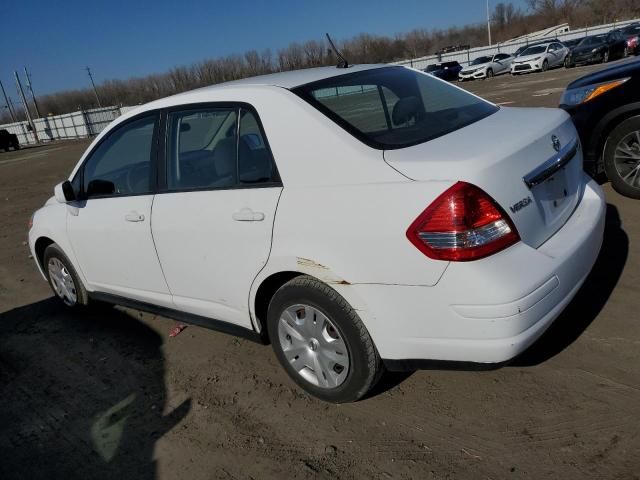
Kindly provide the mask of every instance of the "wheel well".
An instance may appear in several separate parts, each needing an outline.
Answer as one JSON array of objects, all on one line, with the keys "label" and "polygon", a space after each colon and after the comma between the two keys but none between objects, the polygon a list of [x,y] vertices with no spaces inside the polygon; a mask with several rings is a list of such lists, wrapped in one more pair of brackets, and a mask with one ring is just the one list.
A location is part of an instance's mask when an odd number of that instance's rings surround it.
[{"label": "wheel well", "polygon": [[273,296],[280,287],[292,279],[303,274],[299,272],[289,271],[276,273],[266,278],[258,288],[254,302],[254,309],[256,318],[259,323],[261,328],[261,332],[265,339],[268,339],[267,325],[266,323],[269,304]]},{"label": "wheel well", "polygon": [[43,260],[44,252],[48,246],[56,242],[47,237],[41,237],[36,240],[35,245],[35,249],[36,257],[44,272],[44,267]]},{"label": "wheel well", "polygon": [[630,111],[621,113],[612,119],[605,125],[600,134],[597,141],[596,152],[597,157],[595,163],[600,167],[604,164],[604,151],[607,139],[613,130],[623,122],[634,117],[640,117],[640,110],[632,110]]}]

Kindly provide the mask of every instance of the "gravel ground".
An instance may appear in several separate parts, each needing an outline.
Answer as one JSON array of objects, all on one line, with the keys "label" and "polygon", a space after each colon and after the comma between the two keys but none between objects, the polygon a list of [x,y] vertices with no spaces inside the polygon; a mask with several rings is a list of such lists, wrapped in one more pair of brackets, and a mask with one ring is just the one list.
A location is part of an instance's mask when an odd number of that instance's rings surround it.
[{"label": "gravel ground", "polygon": [[[51,195],[54,183],[63,180],[89,142],[76,140],[0,154],[0,449],[0,478],[122,478],[202,479],[217,478],[453,478],[460,479],[499,478],[637,478],[640,471],[640,314],[640,203],[618,196],[608,185],[603,186],[609,203],[604,247],[595,268],[575,300],[541,339],[511,365],[491,372],[421,371],[411,374],[387,375],[372,396],[355,404],[336,406],[313,400],[296,388],[278,365],[270,348],[191,325],[174,339],[167,336],[176,321],[127,309],[104,307],[72,314],[57,304],[32,262],[25,242],[29,215]],[[566,83],[597,66],[473,82],[463,86],[495,102],[517,106],[555,106]]]}]

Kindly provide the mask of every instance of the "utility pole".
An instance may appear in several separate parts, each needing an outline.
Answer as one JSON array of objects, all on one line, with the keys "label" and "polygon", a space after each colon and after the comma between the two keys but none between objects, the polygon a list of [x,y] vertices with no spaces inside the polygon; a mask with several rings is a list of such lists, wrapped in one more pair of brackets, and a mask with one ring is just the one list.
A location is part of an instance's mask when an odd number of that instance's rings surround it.
[{"label": "utility pole", "polygon": [[19,93],[23,103],[27,120],[32,130],[36,143],[39,143],[37,132],[29,110],[28,106],[17,71],[14,71],[15,78]]},{"label": "utility pole", "polygon": [[25,65],[24,69],[26,80],[26,84],[31,94],[35,109],[37,118],[41,118],[41,116],[35,95],[32,85],[31,76],[28,72],[26,67]]},{"label": "utility pole", "polygon": [[92,85],[94,92],[98,104],[98,108],[102,106],[100,100],[95,84],[93,79],[92,74],[89,67],[87,65],[86,69]]},{"label": "utility pole", "polygon": [[492,45],[491,34],[490,15],[489,8],[489,0],[486,0],[487,23],[488,34],[488,38],[489,46],[491,46]]},{"label": "utility pole", "polygon": [[3,87],[1,80],[0,82],[0,88],[2,92],[6,105],[6,107],[9,111],[12,121],[12,122],[16,122],[16,119],[11,103],[8,98],[5,91],[4,86]]}]

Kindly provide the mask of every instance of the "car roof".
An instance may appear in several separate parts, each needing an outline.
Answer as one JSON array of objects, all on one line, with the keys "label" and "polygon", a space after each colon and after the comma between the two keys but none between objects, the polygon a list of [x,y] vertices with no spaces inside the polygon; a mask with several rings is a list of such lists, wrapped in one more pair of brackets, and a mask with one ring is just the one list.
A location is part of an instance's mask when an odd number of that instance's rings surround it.
[{"label": "car roof", "polygon": [[[210,93],[212,97],[216,94],[236,88],[252,87],[265,89],[280,88],[290,89],[317,81],[342,75],[376,69],[394,67],[394,65],[378,64],[362,64],[360,65],[353,65],[346,68],[328,67],[320,67],[283,72],[244,78],[203,87],[154,100],[129,111],[118,119],[124,120],[143,112],[157,108],[164,108],[191,103],[205,97]],[[395,68],[404,68],[399,66]]]},{"label": "car roof", "polygon": [[245,78],[205,87],[203,89],[210,89],[228,86],[243,85],[258,85],[275,86],[290,89],[313,82],[350,73],[385,67],[389,65],[379,64],[362,64],[360,65],[352,65],[346,68],[338,68],[334,66],[319,67],[275,73]]}]

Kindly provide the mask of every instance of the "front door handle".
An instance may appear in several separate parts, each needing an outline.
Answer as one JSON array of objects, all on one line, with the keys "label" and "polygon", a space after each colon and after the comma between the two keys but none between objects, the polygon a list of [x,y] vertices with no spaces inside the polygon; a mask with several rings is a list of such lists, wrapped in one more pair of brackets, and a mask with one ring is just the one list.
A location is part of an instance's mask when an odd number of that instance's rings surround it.
[{"label": "front door handle", "polygon": [[264,213],[260,212],[255,212],[249,208],[244,208],[232,214],[233,220],[238,221],[263,221],[265,217]]},{"label": "front door handle", "polygon": [[139,222],[144,221],[145,217],[143,214],[139,214],[138,212],[132,211],[125,215],[125,220],[129,222]]}]

